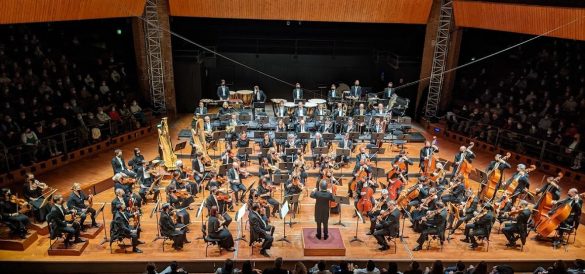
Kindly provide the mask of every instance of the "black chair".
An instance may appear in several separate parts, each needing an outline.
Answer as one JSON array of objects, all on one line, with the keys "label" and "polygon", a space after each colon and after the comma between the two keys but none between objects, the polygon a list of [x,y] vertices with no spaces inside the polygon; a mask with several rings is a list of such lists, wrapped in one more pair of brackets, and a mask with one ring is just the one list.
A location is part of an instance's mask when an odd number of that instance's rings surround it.
[{"label": "black chair", "polygon": [[124,241],[125,237],[122,236],[114,237],[114,234],[112,229],[114,226],[114,221],[110,222],[110,241],[109,245],[110,253],[113,254],[113,250],[112,245],[115,241],[117,243],[118,247],[122,248],[124,251],[124,253],[127,253],[127,248],[132,245],[127,245]]},{"label": "black chair", "polygon": [[64,242],[65,242],[67,234],[68,233],[58,232],[57,233],[55,221],[54,223],[53,218],[53,217],[52,213],[48,213],[46,217],[48,223],[49,235],[49,250],[53,250],[53,244],[59,240],[60,238]]},{"label": "black chair", "polygon": [[170,237],[167,235],[163,234],[163,233],[160,229],[159,227],[159,233],[160,235],[158,239],[162,238],[163,240],[162,245],[162,249],[164,253],[165,250],[165,244],[169,239],[170,241]]},{"label": "black chair", "polygon": [[397,248],[397,244],[396,240],[399,236],[397,233],[396,235],[392,235],[386,236],[386,238],[387,242],[392,243],[394,247],[394,254],[396,254]]},{"label": "black chair", "polygon": [[254,253],[254,247],[257,243],[262,244],[264,240],[264,239],[260,237],[259,238],[257,234],[253,232],[252,228],[250,228],[250,238],[249,245],[251,248],[251,255],[255,254]]},{"label": "black chair", "polygon": [[[559,239],[561,245],[563,245],[566,253],[568,250],[568,246],[570,243],[575,243],[576,239],[576,229],[572,226],[568,226],[561,224],[561,226],[556,230],[555,239]],[[564,237],[560,238],[559,231],[563,230],[563,236]],[[573,241],[571,242],[570,239],[572,235],[573,237]],[[557,246],[553,245],[553,249],[557,248],[555,247]]]},{"label": "black chair", "polygon": [[202,234],[202,238],[206,244],[205,253],[207,258],[208,254],[208,247],[212,245],[216,245],[217,246],[219,251],[219,255],[221,255],[221,246],[219,245],[220,239],[213,238],[207,235],[206,224],[202,224],[202,228],[201,227]]},{"label": "black chair", "polygon": [[492,228],[492,226],[490,225],[487,230],[485,235],[479,235],[477,236],[481,243],[486,247],[485,251],[487,252],[489,251],[490,239],[491,232]]}]

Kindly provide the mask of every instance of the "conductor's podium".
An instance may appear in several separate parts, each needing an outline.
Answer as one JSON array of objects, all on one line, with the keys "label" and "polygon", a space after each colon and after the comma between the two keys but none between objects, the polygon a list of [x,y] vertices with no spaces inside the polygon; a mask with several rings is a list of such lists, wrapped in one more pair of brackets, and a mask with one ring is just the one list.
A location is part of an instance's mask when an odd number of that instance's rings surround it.
[{"label": "conductor's podium", "polygon": [[316,228],[303,228],[302,233],[304,256],[345,256],[346,250],[340,230],[337,228],[329,228],[329,236],[327,240],[320,240],[316,238]]}]

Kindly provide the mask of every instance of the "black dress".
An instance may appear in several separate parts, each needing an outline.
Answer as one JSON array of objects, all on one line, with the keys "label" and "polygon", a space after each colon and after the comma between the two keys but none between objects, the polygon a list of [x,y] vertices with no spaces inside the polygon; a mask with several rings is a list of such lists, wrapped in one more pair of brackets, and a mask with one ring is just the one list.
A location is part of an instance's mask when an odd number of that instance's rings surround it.
[{"label": "black dress", "polygon": [[207,230],[208,228],[208,234],[211,238],[220,239],[219,246],[225,249],[231,249],[234,245],[234,241],[232,236],[230,232],[226,228],[222,228],[217,217],[211,216],[208,219]]}]

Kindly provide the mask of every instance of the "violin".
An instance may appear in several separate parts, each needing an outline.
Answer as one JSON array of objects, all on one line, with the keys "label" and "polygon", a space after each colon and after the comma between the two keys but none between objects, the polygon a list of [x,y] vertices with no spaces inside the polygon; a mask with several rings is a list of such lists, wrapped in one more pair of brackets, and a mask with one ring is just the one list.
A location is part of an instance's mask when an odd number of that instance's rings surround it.
[{"label": "violin", "polygon": [[136,179],[129,177],[124,177],[126,176],[122,177],[121,176],[120,183],[124,185],[129,185],[134,184],[136,183]]},{"label": "violin", "polygon": [[185,189],[180,189],[175,192],[175,196],[180,199],[189,199],[192,195]]},{"label": "violin", "polygon": [[17,198],[19,197],[14,194],[10,196],[9,201],[17,206],[17,212],[23,214],[24,214],[32,209],[30,204],[24,199],[22,198]]}]

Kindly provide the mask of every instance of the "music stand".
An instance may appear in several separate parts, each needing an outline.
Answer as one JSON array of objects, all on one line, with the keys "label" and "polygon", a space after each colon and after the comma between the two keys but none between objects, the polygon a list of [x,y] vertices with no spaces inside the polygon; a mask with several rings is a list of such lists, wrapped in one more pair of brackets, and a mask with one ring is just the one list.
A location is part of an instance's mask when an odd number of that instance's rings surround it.
[{"label": "music stand", "polygon": [[219,166],[219,169],[218,174],[223,176],[229,168],[228,167],[229,164],[223,164]]},{"label": "music stand", "polygon": [[[329,152],[329,148],[327,147],[315,147],[312,152],[313,152],[314,155],[320,156],[328,153]],[[314,167],[317,160],[316,158],[315,158],[313,159],[314,165]]]},{"label": "music stand", "polygon": [[[283,188],[284,190],[284,185],[288,180],[289,176],[288,174],[284,174],[280,173],[282,174],[274,174],[273,177],[273,184],[280,184],[281,190],[281,201],[285,202],[284,201],[284,193]],[[280,170],[280,167],[279,168]]]},{"label": "music stand", "polygon": [[[102,214],[102,218],[104,229],[104,237],[100,243],[99,245],[101,245],[106,242],[109,242],[109,237],[108,239],[105,219],[105,214]],[[95,214],[97,216],[104,211],[104,209],[106,204],[107,203],[103,202],[101,208],[98,209]]]},{"label": "music stand", "polygon": [[337,122],[335,123],[343,124],[345,122],[346,118],[346,116],[337,116],[335,120]]},{"label": "music stand", "polygon": [[[294,162],[280,162],[279,165],[279,169],[282,171],[287,172],[293,169]],[[287,174],[286,176],[288,176]],[[288,177],[287,178],[288,180]]]},{"label": "music stand", "polygon": [[[219,131],[213,131],[212,134],[212,141],[216,142],[215,143],[215,148],[218,148],[219,146],[219,142],[221,139],[225,139],[226,135],[226,131],[222,130],[221,131],[217,130]],[[216,157],[217,149],[215,149],[214,152],[214,157]]]},{"label": "music stand", "polygon": [[344,157],[348,157],[349,158],[351,151],[350,149],[337,148],[336,151],[336,155],[342,156],[341,157],[341,163],[342,161],[341,168],[341,176],[343,176],[343,168],[345,164],[344,159]]},{"label": "music stand", "polygon": [[322,136],[325,141],[333,141],[335,138],[335,134],[333,133],[322,133]]},{"label": "music stand", "polygon": [[275,132],[275,139],[280,140],[286,140],[287,138],[288,133],[286,132]]},{"label": "music stand", "polygon": [[381,141],[383,142],[385,135],[385,133],[371,133],[371,138],[377,141],[377,142]]},{"label": "music stand", "polygon": [[301,141],[310,139],[310,133],[308,132],[299,132],[298,135],[298,137]]},{"label": "music stand", "polygon": [[236,212],[236,217],[235,215],[236,221],[239,225],[238,226],[238,234],[241,235],[241,236],[233,240],[236,241],[242,241],[247,242],[246,238],[245,240],[245,236],[241,231],[243,217],[246,213],[247,207],[247,203],[243,203],[242,207]]},{"label": "music stand", "polygon": [[280,216],[283,221],[283,237],[277,240],[278,241],[283,241],[288,243],[292,243],[287,239],[286,234],[286,217],[289,211],[289,204],[287,200],[283,205],[280,210]]},{"label": "music stand", "polygon": [[344,227],[346,227],[346,226],[341,220],[342,210],[341,205],[343,204],[348,205],[350,204],[350,200],[349,197],[343,196],[339,196],[335,195],[334,198],[336,203],[339,204],[339,219],[337,223],[334,223],[334,225],[340,225]]},{"label": "music stand", "polygon": [[359,139],[359,137],[360,133],[358,132],[350,132],[349,135],[349,140],[355,140]]},{"label": "music stand", "polygon": [[229,121],[231,118],[231,113],[227,113],[229,114],[224,114],[219,117],[221,122]]},{"label": "music stand", "polygon": [[268,125],[269,123],[269,117],[267,116],[258,116],[259,120],[258,118],[258,124],[259,124],[261,129],[265,128],[264,127],[264,125]]},{"label": "music stand", "polygon": [[238,148],[238,155],[245,155],[245,158],[247,162],[251,153],[252,155],[252,148],[250,147],[245,147],[241,148]]},{"label": "music stand", "polygon": [[238,133],[246,132],[248,128],[248,126],[246,125],[237,125],[235,128],[235,132]]},{"label": "music stand", "polygon": [[248,122],[249,122],[253,119],[251,119],[251,115],[250,115],[246,113],[241,113],[239,116],[239,121],[245,124]]},{"label": "music stand", "polygon": [[[294,205],[296,202],[298,205],[299,201],[299,198],[301,194],[299,193],[300,194],[295,194],[291,195],[290,204]],[[292,225],[298,223],[291,220],[294,218],[296,219],[296,212],[293,207],[293,212],[292,217],[289,217],[289,221],[288,223],[291,228],[292,228]],[[298,206],[297,207],[298,209]]]},{"label": "music stand", "polygon": [[293,162],[295,158],[295,157],[298,153],[298,149],[294,148],[286,148],[285,151],[285,153],[288,159],[289,157],[291,158],[291,162]]},{"label": "music stand", "polygon": [[359,242],[363,243],[363,240],[359,239],[358,236],[358,231],[359,223],[360,221],[364,222],[363,218],[361,214],[358,209],[357,209],[354,204],[353,208],[357,216],[356,220],[356,224],[355,235],[351,241],[350,239],[350,243],[353,242]]},{"label": "music stand", "polygon": [[161,236],[160,232],[159,215],[160,200],[160,196],[159,196],[156,203],[154,208],[152,210],[150,215],[151,219],[153,215],[156,215],[156,220],[157,234],[154,239],[153,242],[154,242],[160,239],[165,239]]},{"label": "music stand", "polygon": [[253,108],[256,109],[265,109],[265,102],[254,102],[253,104]]}]

